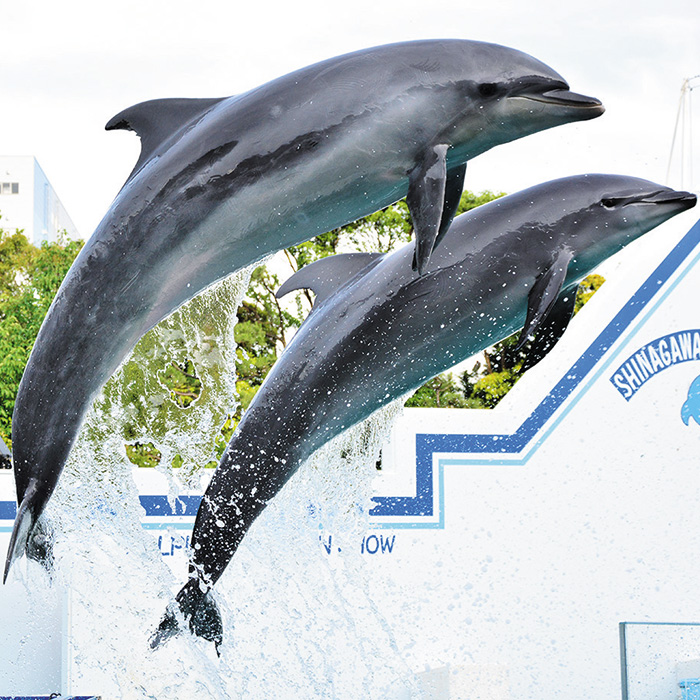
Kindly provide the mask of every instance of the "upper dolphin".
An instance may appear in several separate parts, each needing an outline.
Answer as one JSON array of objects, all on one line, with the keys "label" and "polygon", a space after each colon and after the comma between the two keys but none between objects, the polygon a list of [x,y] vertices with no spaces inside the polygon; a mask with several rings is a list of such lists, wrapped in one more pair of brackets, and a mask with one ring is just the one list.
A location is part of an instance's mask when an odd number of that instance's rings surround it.
[{"label": "upper dolphin", "polygon": [[18,510],[4,574],[25,549],[26,541],[53,491],[92,399],[138,341],[153,326],[205,287],[273,252],[356,220],[407,196],[417,238],[415,266],[423,273],[432,250],[452,220],[462,189],[466,161],[492,147],[559,124],[596,117],[604,111],[598,100],[571,93],[562,77],[533,57],[506,47],[473,41],[439,40],[395,44],[352,53],[304,68],[240,95],[221,99],[177,99],[149,101],[127,109],[110,120],[106,129],[133,129],[142,139],[142,152],[135,168],[69,272],[44,321],[21,382],[14,411],[12,435]]},{"label": "upper dolphin", "polygon": [[[484,205],[457,218],[430,259],[423,277],[412,270],[410,245],[390,254],[353,254],[328,257],[301,269],[280,288],[278,296],[305,286],[316,293],[314,308],[275,364],[244,415],[206,491],[197,516],[192,539],[190,579],[177,596],[178,605],[195,633],[220,643],[222,632],[218,611],[208,591],[219,578],[254,520],[304,461],[319,447],[384,405],[422,385],[427,380],[522,328],[519,345],[534,335],[529,352],[529,366],[540,360],[560,337],[572,315],[578,282],[622,247],[669,218],[693,206],[697,197],[636,178],[612,175],[584,175],[552,181]],[[170,609],[151,641],[155,647],[177,631],[177,613]]]}]

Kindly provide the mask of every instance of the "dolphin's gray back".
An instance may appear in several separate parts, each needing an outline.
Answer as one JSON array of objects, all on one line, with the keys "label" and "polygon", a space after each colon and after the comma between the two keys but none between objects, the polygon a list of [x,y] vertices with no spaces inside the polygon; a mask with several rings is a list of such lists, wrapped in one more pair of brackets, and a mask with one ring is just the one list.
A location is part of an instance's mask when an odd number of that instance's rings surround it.
[{"label": "dolphin's gray back", "polygon": [[286,442],[285,449],[293,449],[302,461],[322,444],[388,402],[420,386],[423,382],[523,326],[527,304],[527,293],[513,294],[511,289],[519,283],[528,290],[550,257],[551,246],[534,239],[524,246],[530,250],[524,256],[522,236],[528,236],[527,222],[519,221],[513,229],[508,226],[511,202],[504,206],[495,202],[489,210],[456,219],[423,277],[412,271],[412,249],[410,245],[388,256],[316,306],[268,376],[238,429],[243,439],[248,425],[294,425],[297,440]]}]

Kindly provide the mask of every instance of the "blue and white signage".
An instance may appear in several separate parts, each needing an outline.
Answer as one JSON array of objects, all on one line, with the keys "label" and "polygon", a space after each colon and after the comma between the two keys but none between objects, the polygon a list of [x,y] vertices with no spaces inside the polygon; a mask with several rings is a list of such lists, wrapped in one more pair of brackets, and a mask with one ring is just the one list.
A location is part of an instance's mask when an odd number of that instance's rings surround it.
[{"label": "blue and white signage", "polygon": [[656,375],[669,368],[684,362],[700,360],[700,329],[693,329],[674,332],[652,341],[646,344],[627,357],[614,373],[610,379],[616,388],[628,402],[646,382]]}]

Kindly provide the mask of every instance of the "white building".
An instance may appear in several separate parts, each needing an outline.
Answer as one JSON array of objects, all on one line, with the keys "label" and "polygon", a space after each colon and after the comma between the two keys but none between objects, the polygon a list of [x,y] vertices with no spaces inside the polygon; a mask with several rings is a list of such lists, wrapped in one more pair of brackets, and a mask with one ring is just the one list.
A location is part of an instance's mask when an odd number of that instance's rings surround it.
[{"label": "white building", "polygon": [[78,231],[37,161],[33,156],[0,156],[0,228],[7,231],[22,230],[30,242],[38,246],[44,241],[57,241],[64,230],[70,239],[80,238]]}]

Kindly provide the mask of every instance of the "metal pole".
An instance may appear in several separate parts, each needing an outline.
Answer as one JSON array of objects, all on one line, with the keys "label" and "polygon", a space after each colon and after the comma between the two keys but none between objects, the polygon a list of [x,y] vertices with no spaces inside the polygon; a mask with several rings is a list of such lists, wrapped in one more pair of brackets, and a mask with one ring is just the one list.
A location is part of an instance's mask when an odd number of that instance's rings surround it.
[{"label": "metal pole", "polygon": [[[678,131],[680,126],[681,136],[680,134],[681,144],[680,184],[682,188],[685,178],[685,170],[686,150],[690,150],[688,169],[690,177],[690,186],[692,187],[694,183],[692,119],[692,106],[691,93],[696,87],[700,87],[700,83],[693,86],[692,82],[700,80],[700,74],[683,80],[671,145],[666,175],[666,184],[670,186],[670,174]],[[688,149],[686,149],[686,130],[688,141]]]},{"label": "metal pole", "polygon": [[678,129],[678,127],[682,111],[684,101],[686,84],[688,80],[684,80],[682,86],[674,129],[668,163],[666,178],[666,184],[670,186],[670,173],[673,155]]}]

